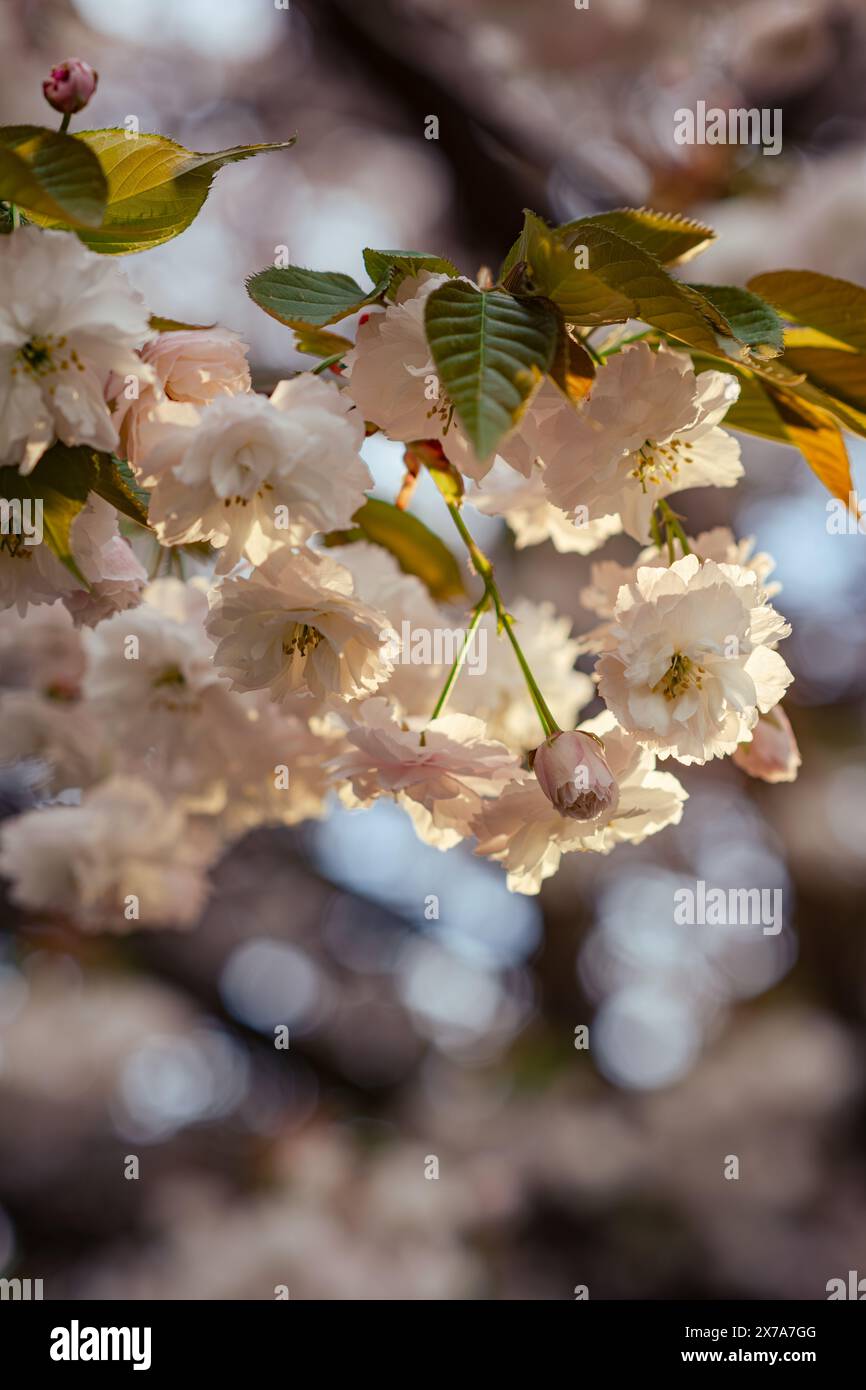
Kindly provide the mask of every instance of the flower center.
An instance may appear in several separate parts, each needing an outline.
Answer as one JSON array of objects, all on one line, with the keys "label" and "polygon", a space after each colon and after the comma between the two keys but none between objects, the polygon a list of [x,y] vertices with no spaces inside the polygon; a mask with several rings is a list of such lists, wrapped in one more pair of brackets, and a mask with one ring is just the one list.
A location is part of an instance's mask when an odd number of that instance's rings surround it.
[{"label": "flower center", "polygon": [[695,664],[688,656],[676,651],[672,657],[671,664],[663,676],[652,688],[652,693],[662,693],[667,700],[672,701],[677,698],[693,684],[700,690],[705,669]]},{"label": "flower center", "polygon": [[284,655],[290,657],[296,652],[303,657],[316,648],[323,639],[322,633],[315,627],[304,623],[294,623],[287,628],[283,636],[282,649]]},{"label": "flower center", "polygon": [[9,533],[0,535],[0,553],[7,553],[11,558],[26,559],[32,559],[32,547],[27,547],[24,536]]},{"label": "flower center", "polygon": [[187,679],[178,665],[170,664],[152,678],[151,685],[155,694],[151,702],[152,709],[186,714],[199,712],[201,707],[198,698],[189,686]]},{"label": "flower center", "polygon": [[173,665],[166,668],[157,676],[153,679],[153,686],[157,689],[165,687],[178,686],[183,686],[187,683],[185,676],[177,665]]},{"label": "flower center", "polygon": [[693,443],[674,438],[660,444],[654,440],[648,438],[633,457],[635,464],[629,475],[639,481],[643,490],[647,491],[647,484],[659,485],[663,482],[674,483],[682,463],[688,463],[692,456],[690,452],[694,447]]},{"label": "flower center", "polygon": [[33,336],[18,349],[11,372],[14,377],[20,370],[35,378],[44,377],[58,370],[70,370],[73,365],[80,371],[84,371],[85,367],[74,348],[67,351],[67,340],[65,336],[56,339],[52,334]]}]

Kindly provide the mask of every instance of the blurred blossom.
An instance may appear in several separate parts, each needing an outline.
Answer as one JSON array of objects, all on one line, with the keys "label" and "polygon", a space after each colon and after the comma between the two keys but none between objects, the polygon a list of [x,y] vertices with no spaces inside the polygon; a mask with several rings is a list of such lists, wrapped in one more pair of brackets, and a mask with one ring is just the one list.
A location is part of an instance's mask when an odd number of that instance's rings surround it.
[{"label": "blurred blossom", "polygon": [[292,1032],[305,1033],[319,1020],[324,1003],[321,975],[314,961],[304,952],[289,944],[255,937],[236,947],[223,968],[220,983],[220,991],[226,1006],[236,1018],[264,1033],[271,1033],[276,1025],[286,1025]]},{"label": "blurred blossom", "polygon": [[83,21],[95,29],[129,43],[174,50],[188,48],[211,59],[250,60],[264,53],[277,38],[281,19],[287,21],[287,13],[279,13],[273,4],[250,5],[247,0],[220,0],[216,6],[209,0],[185,0],[181,6],[173,0],[152,0],[144,7],[115,0],[73,0],[74,7]]},{"label": "blurred blossom", "polygon": [[694,1006],[648,986],[617,991],[604,1002],[593,1023],[594,1054],[601,1071],[618,1085],[640,1089],[664,1086],[681,1078],[696,1060],[701,1040],[701,1029]]},{"label": "blurred blossom", "polygon": [[481,965],[505,967],[526,959],[539,944],[541,921],[536,903],[507,891],[501,874],[462,849],[443,853],[419,841],[410,822],[400,808],[384,801],[363,812],[334,811],[329,820],[312,828],[315,856],[328,877],[389,907],[425,929],[458,954]]},{"label": "blurred blossom", "polygon": [[124,1063],[119,1081],[119,1095],[126,1118],[117,1116],[118,1127],[125,1137],[161,1140],[186,1125],[218,1116],[237,1105],[247,1086],[247,1064],[245,1056],[225,1034],[213,1030],[198,1032],[190,1037],[154,1036],[133,1051]]},{"label": "blurred blossom", "polygon": [[458,1050],[503,1029],[506,1036],[519,1024],[519,1018],[502,985],[494,974],[471,966],[430,941],[414,940],[405,945],[399,968],[399,985],[401,996],[411,1012],[420,1031],[442,1048]]}]

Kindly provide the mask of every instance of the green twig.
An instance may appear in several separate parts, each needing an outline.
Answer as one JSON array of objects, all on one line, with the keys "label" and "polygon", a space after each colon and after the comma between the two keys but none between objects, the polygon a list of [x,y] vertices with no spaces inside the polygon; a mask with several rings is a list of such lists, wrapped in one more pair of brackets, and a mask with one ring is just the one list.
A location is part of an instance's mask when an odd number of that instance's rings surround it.
[{"label": "green twig", "polygon": [[311,374],[316,374],[320,373],[332,365],[340,361],[346,355],[346,349],[341,350],[343,351],[334,354],[320,361],[315,367],[311,369]]},{"label": "green twig", "polygon": [[486,589],[483,597],[475,607],[461,647],[451,667],[443,687],[437,700],[430,718],[431,722],[439,716],[447,703],[469,651],[474,633],[478,627],[483,615],[491,603],[489,594]]},{"label": "green twig", "polygon": [[466,527],[459,508],[454,502],[447,502],[448,509],[454,523],[465,544],[471,560],[485,587],[485,597],[490,599],[496,614],[498,631],[505,633],[513,649],[541,724],[547,738],[561,731],[541,692],[513,630],[513,619],[504,606],[495,578],[492,563],[480,549]]}]

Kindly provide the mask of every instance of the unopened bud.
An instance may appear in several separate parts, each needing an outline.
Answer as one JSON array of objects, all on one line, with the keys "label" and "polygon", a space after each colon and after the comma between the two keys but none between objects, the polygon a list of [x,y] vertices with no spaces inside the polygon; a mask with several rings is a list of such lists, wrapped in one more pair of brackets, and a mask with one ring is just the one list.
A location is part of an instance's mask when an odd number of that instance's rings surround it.
[{"label": "unopened bud", "polygon": [[81,59],[72,58],[59,64],[52,69],[49,78],[43,82],[43,93],[50,106],[65,115],[71,115],[83,109],[88,103],[96,89],[98,81],[98,73],[88,64]]},{"label": "unopened bud", "polygon": [[533,769],[543,792],[561,815],[578,820],[592,821],[615,810],[619,797],[619,787],[605,758],[600,741],[588,733],[572,731],[554,734],[534,752]]},{"label": "unopened bud", "polygon": [[781,705],[777,705],[773,710],[761,717],[752,732],[751,742],[739,744],[733,755],[733,762],[749,775],[769,783],[790,782],[796,779],[801,762],[801,758],[795,735],[788,718]]}]

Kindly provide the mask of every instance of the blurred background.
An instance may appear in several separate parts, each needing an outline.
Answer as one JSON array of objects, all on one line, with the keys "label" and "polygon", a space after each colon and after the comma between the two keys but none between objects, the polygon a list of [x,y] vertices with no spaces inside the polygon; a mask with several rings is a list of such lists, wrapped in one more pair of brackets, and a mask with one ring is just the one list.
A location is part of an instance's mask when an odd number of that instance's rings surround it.
[{"label": "blurred background", "polygon": [[[823,1299],[827,1280],[866,1267],[866,958],[863,951],[866,811],[866,565],[863,536],[828,535],[824,492],[797,453],[743,437],[747,480],[734,491],[684,494],[690,532],[728,523],[777,557],[778,609],[795,625],[784,652],[797,677],[788,706],[804,762],[794,786],[757,785],[727,762],[681,773],[691,797],[681,826],[605,859],[571,854],[537,899],[507,894],[501,874],[461,849],[441,855],[417,841],[406,817],[390,806],[245,838],[219,865],[213,899],[195,931],[87,939],[6,915],[0,950],[0,1275],[43,1278],[46,1298],[272,1299],[277,1286],[306,1299],[570,1299],[582,1284],[592,1298]],[[224,171],[194,227],[166,246],[123,262],[156,314],[198,322],[218,319],[247,337],[259,386],[310,363],[292,350],[290,333],[251,305],[242,283],[286,244],[293,262],[363,276],[362,246],[403,247],[449,255],[468,275],[499,263],[528,207],[555,221],[625,204],[686,211],[720,232],[697,278],[738,283],[764,268],[810,268],[866,282],[866,4],[857,0],[621,0],[523,0],[7,0],[0,12],[2,122],[45,122],[40,83],[54,61],[79,55],[101,73],[88,125],[139,124],[201,151],[300,134],[296,148]],[[516,553],[498,523],[475,516],[476,529],[494,551],[505,593],[550,599],[582,629],[592,621],[578,603],[589,561],[542,546]],[[783,932],[673,924],[672,892],[692,881],[784,890]],[[776,159],[739,146],[675,146],[673,111],[696,103],[782,108],[784,145]],[[375,438],[366,446],[383,496],[395,495],[401,450]],[[435,502],[421,486],[412,507],[438,527]],[[274,1025],[289,1024],[289,1051],[274,1050]],[[614,541],[604,555],[630,561],[633,545]],[[440,919],[424,920],[428,895],[440,897]],[[739,1181],[723,1177],[729,1155],[739,1157]],[[427,116],[438,116],[438,140],[425,139]]]}]

